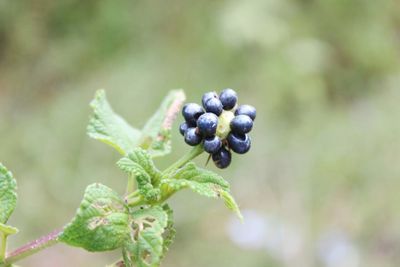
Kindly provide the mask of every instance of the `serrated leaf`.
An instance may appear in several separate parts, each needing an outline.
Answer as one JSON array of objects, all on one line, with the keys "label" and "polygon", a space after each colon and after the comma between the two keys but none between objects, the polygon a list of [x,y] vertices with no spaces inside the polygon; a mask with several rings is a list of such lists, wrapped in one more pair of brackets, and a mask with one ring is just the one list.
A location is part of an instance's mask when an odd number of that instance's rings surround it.
[{"label": "serrated leaf", "polygon": [[82,201],[73,220],[65,227],[63,233],[60,235],[59,240],[73,246],[81,247],[89,251],[102,251],[113,250],[120,247],[125,243],[130,231],[128,210],[123,201],[116,192],[104,185],[96,183],[88,186],[86,190]]},{"label": "serrated leaf", "polygon": [[163,179],[160,186],[163,195],[162,198],[166,198],[172,194],[184,188],[189,188],[193,191],[201,195],[212,198],[222,198],[226,206],[237,214],[240,219],[242,219],[238,206],[229,192],[229,183],[217,174],[211,171],[198,168],[192,161],[180,169],[169,178]]},{"label": "serrated leaf", "polygon": [[121,117],[113,111],[106,98],[105,90],[97,90],[95,97],[90,104],[94,112],[90,120],[87,128],[87,132],[90,137],[103,142],[111,146],[123,155],[125,155],[138,145],[141,134],[141,132],[131,126]]},{"label": "serrated leaf", "polygon": [[8,171],[6,167],[0,163],[0,223],[5,224],[14,210],[16,206],[17,199],[17,195],[16,191],[17,187],[16,181],[13,177],[12,172]]},{"label": "serrated leaf", "polygon": [[176,231],[174,227],[174,223],[173,210],[168,206],[170,205],[166,204],[164,206],[163,204],[163,209],[166,213],[168,217],[167,224],[163,236],[164,241],[163,244],[163,257],[164,257],[170,246],[173,242],[175,238],[176,232]]},{"label": "serrated leaf", "polygon": [[132,222],[131,221],[132,229],[129,241],[126,244],[125,249],[130,253],[130,259],[127,261],[132,261],[136,267],[155,267],[159,266],[163,253],[163,234],[168,224],[168,215],[160,206],[155,206],[150,208],[137,210],[131,214]]},{"label": "serrated leaf", "polygon": [[156,168],[150,156],[147,152],[140,148],[136,148],[132,152],[128,154],[128,156],[124,157],[117,162],[118,167],[122,170],[128,173],[129,175],[134,176],[137,182],[139,193],[147,200],[151,201],[155,201],[159,199],[160,195],[160,191],[157,187],[159,183],[161,175],[160,171]]},{"label": "serrated leaf", "polygon": [[221,190],[220,195],[223,200],[226,207],[232,211],[235,212],[238,217],[241,221],[243,221],[243,217],[240,211],[239,207],[231,194],[227,191],[222,191]]},{"label": "serrated leaf", "polygon": [[148,150],[152,157],[163,156],[171,152],[171,130],[173,122],[180,111],[184,101],[185,101],[185,95],[183,90],[174,90],[170,91],[163,101],[159,108],[146,124],[142,130],[141,145],[144,149]]},{"label": "serrated leaf", "polygon": [[195,181],[199,183],[210,183],[218,185],[222,188],[225,189],[229,189],[229,184],[224,178],[217,174],[211,171],[205,169],[199,168],[192,162],[190,162],[178,170],[175,174],[173,174],[174,179],[183,179],[188,180]]}]

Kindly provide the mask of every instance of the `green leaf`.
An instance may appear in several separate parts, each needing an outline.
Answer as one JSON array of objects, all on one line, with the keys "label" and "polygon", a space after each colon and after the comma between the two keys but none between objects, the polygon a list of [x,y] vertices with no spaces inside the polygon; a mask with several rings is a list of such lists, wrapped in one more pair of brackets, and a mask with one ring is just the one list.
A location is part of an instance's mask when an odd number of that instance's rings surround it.
[{"label": "green leaf", "polygon": [[161,183],[162,198],[165,198],[182,189],[189,188],[193,191],[201,195],[212,198],[222,198],[226,206],[237,214],[241,220],[242,216],[238,207],[234,199],[229,192],[229,183],[216,173],[199,168],[192,162],[190,162],[184,166],[175,173],[171,177],[163,179]]},{"label": "green leaf", "polygon": [[141,135],[141,132],[131,126],[121,117],[113,111],[106,98],[105,90],[98,90],[90,105],[93,109],[94,113],[90,120],[87,128],[87,132],[90,137],[103,142],[111,146],[123,155],[125,155],[138,145],[139,139]]},{"label": "green leaf", "polygon": [[128,210],[123,201],[116,192],[104,185],[96,183],[88,186],[86,190],[82,201],[73,220],[65,227],[63,232],[59,238],[59,240],[73,246],[81,247],[89,251],[102,251],[113,250],[120,247],[125,243],[130,231]]},{"label": "green leaf", "polygon": [[129,253],[131,258],[127,260],[134,262],[133,266],[140,267],[155,267],[159,266],[164,251],[163,246],[164,241],[163,238],[163,234],[168,224],[168,214],[159,206],[155,206],[150,208],[137,210],[131,214],[132,222],[131,221],[132,229],[129,241],[126,244],[125,248]]},{"label": "green leaf", "polygon": [[155,166],[150,156],[147,152],[140,148],[137,148],[133,150],[133,152],[128,154],[128,156],[124,157],[117,162],[118,167],[132,176],[136,179],[140,195],[144,197],[147,201],[155,201],[159,199],[160,195],[160,191],[157,187],[160,181],[161,173]]},{"label": "green leaf", "polygon": [[6,167],[0,163],[0,223],[5,224],[16,207],[17,195],[16,191],[17,187],[16,181],[13,177],[12,172],[8,171]]},{"label": "green leaf", "polygon": [[141,144],[142,148],[146,149],[150,153],[152,157],[163,156],[171,152],[171,131],[172,125],[177,115],[180,111],[184,101],[185,101],[185,95],[183,90],[174,90],[169,92],[169,93],[163,101],[159,108],[146,124],[142,130]]},{"label": "green leaf", "polygon": [[168,206],[170,205],[167,204],[163,205],[163,209],[166,213],[168,217],[167,224],[163,236],[164,241],[163,244],[163,256],[165,255],[168,250],[170,246],[173,242],[175,238],[176,232],[175,228],[174,227],[174,223],[173,210]]}]

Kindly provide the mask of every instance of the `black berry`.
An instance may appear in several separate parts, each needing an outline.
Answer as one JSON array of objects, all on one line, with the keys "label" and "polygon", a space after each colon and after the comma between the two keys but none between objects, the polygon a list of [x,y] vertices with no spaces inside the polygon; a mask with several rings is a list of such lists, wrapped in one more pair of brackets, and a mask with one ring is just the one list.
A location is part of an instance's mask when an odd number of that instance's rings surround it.
[{"label": "black berry", "polygon": [[183,137],[185,133],[189,127],[190,126],[186,123],[188,122],[184,122],[180,124],[179,130],[182,136],[183,134]]},{"label": "black berry", "polygon": [[256,116],[256,110],[253,106],[249,105],[241,105],[236,109],[235,114],[236,115],[245,115],[249,116],[252,120],[255,120]]},{"label": "black berry", "polygon": [[221,147],[216,153],[212,154],[212,158],[214,162],[217,167],[223,169],[229,166],[231,162],[231,152],[226,149],[225,147]]},{"label": "black berry", "polygon": [[189,103],[184,106],[182,110],[182,114],[186,121],[187,122],[190,124],[195,125],[197,120],[204,112],[203,108],[199,105],[195,103]]},{"label": "black berry", "polygon": [[235,152],[239,154],[243,154],[249,151],[249,150],[251,146],[251,141],[250,137],[246,134],[243,135],[239,134],[230,133],[227,138],[229,145],[230,148]]},{"label": "black berry", "polygon": [[205,93],[202,98],[202,103],[204,107],[206,103],[206,102],[211,99],[214,98],[218,99],[218,96],[216,92],[207,92],[209,93]]},{"label": "black berry", "polygon": [[217,128],[218,122],[218,118],[215,114],[211,113],[205,113],[198,118],[197,122],[197,126],[199,130],[200,133],[205,136],[211,136],[215,135]]},{"label": "black berry", "polygon": [[202,139],[201,134],[200,136],[197,132],[196,134],[196,128],[188,128],[185,133],[184,138],[185,141],[188,145],[193,146],[197,145],[201,143]]},{"label": "black berry", "polygon": [[204,105],[205,111],[213,113],[218,116],[222,113],[223,109],[223,107],[221,101],[217,98],[210,98]]},{"label": "black berry", "polygon": [[216,136],[211,137],[205,138],[203,146],[205,151],[211,154],[217,153],[220,148],[221,148],[222,144],[221,140]]},{"label": "black berry", "polygon": [[223,106],[223,109],[227,110],[231,110],[236,104],[238,99],[237,95],[235,91],[231,89],[226,89],[222,91],[219,97],[220,100]]},{"label": "black berry", "polygon": [[245,115],[236,115],[238,116],[234,117],[230,124],[230,125],[232,132],[239,134],[245,134],[251,131],[251,130],[253,126],[253,121],[249,116]]}]

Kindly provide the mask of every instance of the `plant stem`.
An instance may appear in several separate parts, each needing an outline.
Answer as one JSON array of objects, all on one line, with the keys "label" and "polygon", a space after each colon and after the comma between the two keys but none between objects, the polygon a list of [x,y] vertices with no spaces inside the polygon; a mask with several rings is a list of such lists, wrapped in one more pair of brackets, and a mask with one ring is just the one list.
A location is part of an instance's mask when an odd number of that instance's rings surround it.
[{"label": "plant stem", "polygon": [[27,244],[20,247],[9,254],[7,256],[4,260],[0,262],[0,267],[5,267],[10,265],[15,262],[34,254],[42,250],[58,243],[58,238],[61,233],[61,231],[60,230],[56,230],[46,235],[41,237]]},{"label": "plant stem", "polygon": [[7,243],[7,234],[6,234],[2,232],[0,232],[1,237],[0,250],[0,262],[4,260],[5,258]]},{"label": "plant stem", "polygon": [[177,161],[165,170],[162,172],[163,176],[169,174],[174,171],[178,169],[204,152],[202,145],[197,145],[190,151]]}]

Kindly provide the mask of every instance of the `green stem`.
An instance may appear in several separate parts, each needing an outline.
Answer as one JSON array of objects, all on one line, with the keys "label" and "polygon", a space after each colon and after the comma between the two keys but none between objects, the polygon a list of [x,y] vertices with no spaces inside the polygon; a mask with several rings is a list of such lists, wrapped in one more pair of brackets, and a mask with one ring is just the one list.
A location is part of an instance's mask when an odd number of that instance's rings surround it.
[{"label": "green stem", "polygon": [[6,252],[7,242],[7,234],[6,234],[2,232],[0,232],[1,237],[0,252],[0,262],[4,261]]},{"label": "green stem", "polygon": [[58,243],[58,238],[62,231],[56,230],[47,235],[46,235],[35,240],[15,250],[9,254],[7,256],[4,260],[0,261],[0,267],[5,267],[10,265],[17,261],[18,261],[36,253],[42,250]]},{"label": "green stem", "polygon": [[202,146],[203,145],[197,145],[190,151],[177,161],[165,170],[163,171],[162,175],[164,176],[169,174],[183,166],[187,163],[195,158],[205,151],[204,150]]}]

